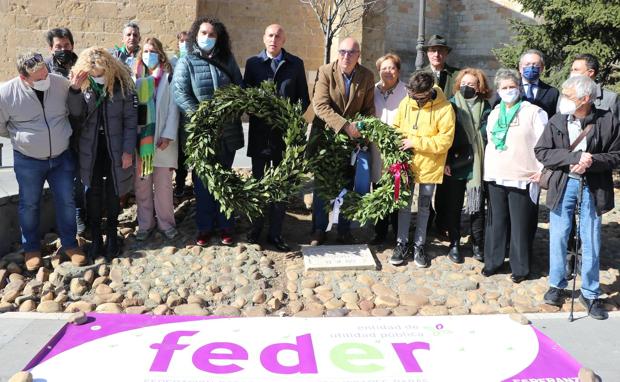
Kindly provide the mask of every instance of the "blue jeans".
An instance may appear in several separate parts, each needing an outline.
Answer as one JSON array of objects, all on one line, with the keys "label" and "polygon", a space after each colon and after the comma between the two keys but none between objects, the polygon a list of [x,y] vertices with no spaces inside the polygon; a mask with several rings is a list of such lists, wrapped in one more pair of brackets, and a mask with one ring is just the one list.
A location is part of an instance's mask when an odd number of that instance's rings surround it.
[{"label": "blue jeans", "polygon": [[[317,232],[315,231],[325,232],[327,228],[329,221],[328,214],[325,209],[325,202],[319,195],[316,191],[313,192],[312,213],[312,233]],[[350,232],[351,221],[345,218],[345,217],[341,210],[338,221],[337,228],[337,232],[340,234],[346,234]]]},{"label": "blue jeans", "polygon": [[[582,283],[581,292],[583,296],[589,299],[597,298],[600,293],[599,280],[601,217],[597,215],[593,196],[590,192],[588,186],[584,183],[579,217],[580,221],[579,233],[581,242],[582,263],[581,270]],[[568,238],[571,232],[573,217],[576,208],[579,183],[577,179],[569,178],[561,200],[557,208],[550,212],[550,262],[549,283],[552,287],[561,288],[567,288],[567,283],[565,271]]]},{"label": "blue jeans", "polygon": [[41,160],[26,156],[14,150],[14,169],[19,187],[19,198],[18,213],[22,237],[23,248],[25,252],[41,251],[39,230],[40,210],[40,203],[45,181],[47,181],[53,196],[56,219],[56,227],[64,249],[73,249],[78,247],[76,239],[76,216],[73,189],[75,170],[75,160],[71,150],[67,150],[56,158]]},{"label": "blue jeans", "polygon": [[[192,171],[192,176],[194,187],[194,191],[196,199],[196,223],[199,232],[212,232],[216,226],[222,230],[226,230],[232,228],[233,224],[232,218],[228,219],[220,209],[220,205],[206,187],[200,178]],[[232,168],[235,153],[228,150],[224,147],[222,147],[219,154],[219,160],[223,167],[228,169]]]}]

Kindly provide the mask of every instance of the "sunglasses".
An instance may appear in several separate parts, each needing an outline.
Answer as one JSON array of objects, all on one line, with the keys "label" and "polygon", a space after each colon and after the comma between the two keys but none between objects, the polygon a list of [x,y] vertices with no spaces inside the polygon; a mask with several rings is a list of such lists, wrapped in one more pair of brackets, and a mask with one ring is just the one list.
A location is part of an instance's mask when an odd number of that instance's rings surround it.
[{"label": "sunglasses", "polygon": [[423,93],[414,93],[409,90],[408,93],[409,97],[416,101],[423,101],[429,99],[432,95],[432,88],[431,91],[430,91]]},{"label": "sunglasses", "polygon": [[25,66],[29,69],[33,68],[34,67],[38,64],[44,62],[44,59],[42,55],[38,53],[36,53],[30,58],[24,61],[24,66]]},{"label": "sunglasses", "polygon": [[338,50],[338,54],[343,57],[346,56],[353,56],[358,53],[359,53],[359,50],[348,50],[340,49],[342,50]]}]

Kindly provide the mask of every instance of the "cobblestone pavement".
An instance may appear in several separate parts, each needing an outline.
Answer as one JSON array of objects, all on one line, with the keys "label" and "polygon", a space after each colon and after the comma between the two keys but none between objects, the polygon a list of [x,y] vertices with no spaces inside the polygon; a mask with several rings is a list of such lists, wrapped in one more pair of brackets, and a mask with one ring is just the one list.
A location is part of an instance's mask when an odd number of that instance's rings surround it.
[{"label": "cobblestone pavement", "polygon": [[[543,295],[547,288],[548,252],[548,212],[542,206],[529,279],[519,284],[511,283],[507,263],[504,271],[487,278],[480,274],[482,264],[472,259],[464,236],[462,243],[466,257],[465,264],[456,265],[446,258],[448,243],[431,236],[427,251],[433,259],[430,268],[418,269],[412,262],[397,268],[387,262],[392,253],[392,244],[371,248],[378,265],[376,271],[305,271],[299,244],[309,243],[310,214],[300,200],[292,205],[286,218],[284,236],[293,246],[293,252],[282,253],[243,242],[249,223],[240,219],[237,225],[237,244],[231,248],[214,243],[205,249],[194,245],[193,199],[185,199],[179,205],[176,212],[180,237],[169,242],[159,233],[155,233],[145,242],[138,242],[132,237],[135,226],[135,205],[122,211],[120,233],[124,238],[125,250],[121,257],[107,264],[102,257],[86,267],[77,268],[66,262],[59,264],[55,252],[56,236],[51,234],[46,235],[47,247],[46,267],[33,274],[24,271],[22,257],[17,251],[0,259],[0,312],[12,311],[65,312],[83,311],[194,315],[253,316],[273,315],[282,316],[376,316],[445,315],[552,312],[567,311],[570,306],[569,299],[561,309],[543,303]],[[601,271],[601,285],[608,310],[617,310],[620,306],[620,256],[620,215],[614,211],[604,217]],[[362,243],[372,237],[372,229],[361,228],[353,231],[357,242]],[[576,301],[575,309],[583,312],[583,307]]]}]

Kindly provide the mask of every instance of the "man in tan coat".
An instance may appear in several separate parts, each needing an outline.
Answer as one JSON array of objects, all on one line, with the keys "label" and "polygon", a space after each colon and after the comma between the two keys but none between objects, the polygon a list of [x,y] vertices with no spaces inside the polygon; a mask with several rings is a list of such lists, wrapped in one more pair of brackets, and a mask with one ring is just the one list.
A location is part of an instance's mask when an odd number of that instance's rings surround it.
[{"label": "man in tan coat", "polygon": [[[348,37],[340,43],[338,51],[338,60],[320,67],[313,98],[313,105],[315,116],[312,127],[311,138],[320,136],[321,130],[327,127],[338,133],[345,133],[352,139],[359,138],[360,134],[354,123],[347,121],[358,114],[374,116],[374,77],[371,71],[358,63],[360,55],[360,45],[355,39]],[[321,245],[325,239],[325,231],[328,225],[328,217],[324,208],[325,201],[315,192],[313,198],[313,237],[311,245]],[[350,222],[340,216],[338,226],[338,242],[343,243],[349,243],[353,240],[350,231]],[[319,139],[313,142],[317,148],[321,146],[321,140]]]}]

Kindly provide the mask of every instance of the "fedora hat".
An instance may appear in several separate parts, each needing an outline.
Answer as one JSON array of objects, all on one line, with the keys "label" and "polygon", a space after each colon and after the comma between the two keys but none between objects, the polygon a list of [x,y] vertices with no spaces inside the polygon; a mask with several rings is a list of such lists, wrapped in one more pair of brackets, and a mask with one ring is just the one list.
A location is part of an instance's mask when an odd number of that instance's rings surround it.
[{"label": "fedora hat", "polygon": [[452,48],[448,46],[445,38],[439,35],[432,35],[429,40],[427,44],[423,45],[423,51],[427,51],[429,47],[435,47],[439,46],[447,48],[449,53],[452,49]]}]

